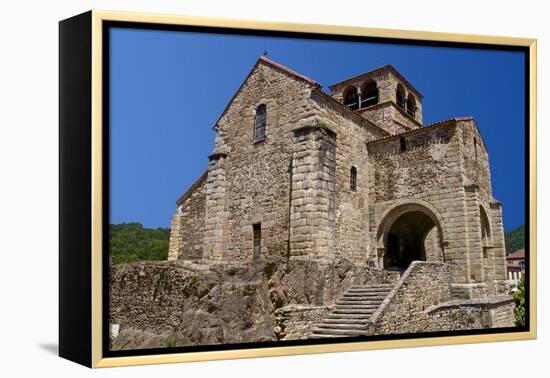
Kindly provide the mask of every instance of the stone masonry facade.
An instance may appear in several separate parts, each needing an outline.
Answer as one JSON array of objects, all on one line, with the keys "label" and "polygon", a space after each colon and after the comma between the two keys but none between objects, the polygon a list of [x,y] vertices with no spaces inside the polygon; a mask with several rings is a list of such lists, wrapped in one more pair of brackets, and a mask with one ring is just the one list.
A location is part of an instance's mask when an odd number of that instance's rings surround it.
[{"label": "stone masonry facade", "polygon": [[[393,272],[414,282],[416,289],[389,295],[395,300],[374,316],[381,321],[369,325],[371,332],[395,332],[399,326],[411,332],[421,329],[448,328],[449,316],[484,314],[485,318],[460,324],[510,324],[511,311],[506,275],[502,206],[492,195],[488,152],[473,117],[452,118],[429,125],[422,124],[422,94],[390,65],[331,85],[329,95],[323,91],[320,84],[262,55],[256,63],[215,124],[215,148],[209,156],[208,170],[178,201],[171,228],[169,260],[202,264],[250,264],[255,261],[307,261],[323,267],[344,260],[358,269]],[[288,321],[298,329],[311,329],[302,319],[318,319],[334,302],[320,300],[311,309],[304,304],[287,309],[278,309],[276,324],[294,315],[299,318]],[[415,322],[408,324],[404,313],[414,313]],[[487,313],[498,314],[500,320],[487,321]],[[427,302],[420,301],[425,292],[432,292]],[[422,306],[411,309],[414,302],[422,302]],[[455,304],[431,309],[445,302]]]}]

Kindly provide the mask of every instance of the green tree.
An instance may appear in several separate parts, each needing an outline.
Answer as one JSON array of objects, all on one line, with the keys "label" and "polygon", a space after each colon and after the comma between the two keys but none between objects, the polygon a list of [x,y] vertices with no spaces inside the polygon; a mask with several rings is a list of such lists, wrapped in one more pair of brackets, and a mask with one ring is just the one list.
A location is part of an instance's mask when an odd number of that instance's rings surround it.
[{"label": "green tree", "polygon": [[507,254],[512,253],[524,247],[525,233],[524,225],[510,231],[505,232],[505,238],[506,250]]},{"label": "green tree", "polygon": [[167,260],[169,239],[170,230],[162,228],[151,229],[145,228],[139,223],[124,223],[122,224],[110,225],[109,230],[109,255],[113,264],[125,263],[148,260]]},{"label": "green tree", "polygon": [[514,314],[515,318],[515,322],[517,326],[525,326],[526,313],[525,300],[525,275],[523,275],[520,280],[518,284],[517,289],[513,294],[513,298],[515,305]]}]

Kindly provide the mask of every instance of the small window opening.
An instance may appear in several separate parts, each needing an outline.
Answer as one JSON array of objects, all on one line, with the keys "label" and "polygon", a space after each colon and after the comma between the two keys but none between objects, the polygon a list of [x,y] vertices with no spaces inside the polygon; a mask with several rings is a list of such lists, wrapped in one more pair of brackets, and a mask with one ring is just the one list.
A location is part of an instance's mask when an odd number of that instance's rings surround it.
[{"label": "small window opening", "polygon": [[257,107],[256,111],[255,124],[254,137],[254,141],[261,141],[266,139],[266,105],[262,104]]},{"label": "small window opening", "polygon": [[261,252],[261,223],[256,223],[258,224],[253,224],[253,260],[257,260],[260,258]]},{"label": "small window opening", "polygon": [[474,156],[476,164],[478,160],[478,151],[477,140],[478,139],[474,138]]},{"label": "small window opening", "polygon": [[352,167],[350,173],[350,190],[355,191],[357,191],[357,171],[356,167]]}]

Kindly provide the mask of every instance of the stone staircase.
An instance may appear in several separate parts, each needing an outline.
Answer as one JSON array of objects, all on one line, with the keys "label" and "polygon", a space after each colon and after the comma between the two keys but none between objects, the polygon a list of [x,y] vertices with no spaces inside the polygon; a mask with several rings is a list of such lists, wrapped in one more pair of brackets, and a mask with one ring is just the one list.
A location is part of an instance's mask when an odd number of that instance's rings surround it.
[{"label": "stone staircase", "polygon": [[341,298],[336,303],[335,307],[313,331],[310,337],[314,338],[345,337],[365,335],[366,329],[366,322],[370,318],[393,288],[395,284],[375,284],[364,286],[353,286],[345,292]]}]

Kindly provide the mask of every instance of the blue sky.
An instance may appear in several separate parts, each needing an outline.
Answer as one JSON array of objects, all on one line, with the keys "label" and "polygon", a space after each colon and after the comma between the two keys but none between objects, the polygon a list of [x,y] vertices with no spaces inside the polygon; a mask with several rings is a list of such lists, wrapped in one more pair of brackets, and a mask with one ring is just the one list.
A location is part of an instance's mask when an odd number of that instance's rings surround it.
[{"label": "blue sky", "polygon": [[111,48],[110,123],[110,167],[111,223],[139,222],[148,227],[168,227],[178,198],[207,168],[207,157],[214,147],[213,125],[260,55],[267,49],[270,58],[320,82],[327,91],[328,85],[390,63],[424,95],[423,114],[425,125],[447,118],[471,115],[475,117],[489,152],[494,196],[503,202],[504,227],[507,231],[524,223],[524,64],[523,53],[455,48],[428,47],[367,43],[242,36],[113,28],[110,33]]}]

